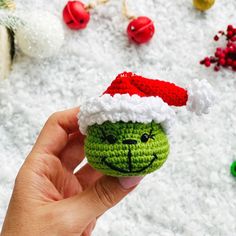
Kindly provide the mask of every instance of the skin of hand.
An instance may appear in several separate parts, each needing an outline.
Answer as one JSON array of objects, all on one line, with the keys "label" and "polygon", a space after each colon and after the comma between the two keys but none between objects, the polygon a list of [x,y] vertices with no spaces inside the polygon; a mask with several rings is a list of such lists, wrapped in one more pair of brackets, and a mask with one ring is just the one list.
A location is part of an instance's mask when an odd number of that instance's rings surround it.
[{"label": "skin of hand", "polygon": [[68,110],[54,113],[48,120],[42,130],[32,150],[26,159],[19,172],[15,180],[15,184],[3,226],[1,236],[40,236],[63,236],[78,235],[87,236],[91,235],[97,220],[101,215],[116,204],[137,186],[141,179],[140,177],[126,178],[116,178],[103,175],[92,168],[89,164],[85,164],[80,170],[74,173],[75,168],[84,160],[84,137],[79,131],[77,116],[80,108],[75,108]]}]

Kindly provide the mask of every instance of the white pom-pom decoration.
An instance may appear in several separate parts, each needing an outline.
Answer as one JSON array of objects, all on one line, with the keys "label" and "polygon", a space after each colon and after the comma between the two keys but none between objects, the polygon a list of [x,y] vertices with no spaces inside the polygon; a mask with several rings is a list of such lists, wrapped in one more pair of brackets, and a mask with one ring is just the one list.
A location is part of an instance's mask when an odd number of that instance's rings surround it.
[{"label": "white pom-pom decoration", "polygon": [[209,112],[209,108],[215,103],[216,97],[212,87],[207,81],[208,80],[200,80],[202,81],[197,80],[193,80],[192,84],[189,85],[187,89],[188,93],[187,109],[191,111],[196,113],[197,115],[206,114]]},{"label": "white pom-pom decoration", "polygon": [[63,43],[64,39],[64,33],[62,24],[59,19],[55,16],[46,12],[31,12],[31,13],[20,16],[19,17],[23,23],[16,29],[15,36],[20,49],[29,56],[39,58],[44,58],[52,56],[58,52]]}]

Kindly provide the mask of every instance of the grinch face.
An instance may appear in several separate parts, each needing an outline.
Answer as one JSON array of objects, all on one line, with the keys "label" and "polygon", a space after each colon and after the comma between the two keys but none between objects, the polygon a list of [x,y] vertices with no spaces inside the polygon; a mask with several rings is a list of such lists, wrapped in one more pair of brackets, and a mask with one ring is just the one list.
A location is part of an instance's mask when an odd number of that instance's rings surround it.
[{"label": "grinch face", "polygon": [[169,146],[167,137],[160,125],[154,122],[148,124],[128,122],[129,123],[121,122],[114,123],[106,122],[101,125],[96,124],[88,128],[88,135],[85,142],[85,150],[88,161],[94,168],[105,174],[113,176],[142,176],[154,171],[162,166],[166,160],[169,152]]}]

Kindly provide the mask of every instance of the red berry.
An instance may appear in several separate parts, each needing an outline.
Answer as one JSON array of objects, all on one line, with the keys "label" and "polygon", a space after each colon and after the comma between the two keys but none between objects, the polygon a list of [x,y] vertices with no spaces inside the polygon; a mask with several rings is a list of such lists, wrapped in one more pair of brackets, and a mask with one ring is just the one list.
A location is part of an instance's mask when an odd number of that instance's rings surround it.
[{"label": "red berry", "polygon": [[219,60],[219,64],[224,66],[226,62],[225,59],[223,59],[223,58]]},{"label": "red berry", "polygon": [[215,56],[219,58],[221,54],[221,52],[220,51],[216,51],[215,54]]},{"label": "red berry", "polygon": [[154,24],[153,24],[152,20],[147,17],[143,16],[141,16],[135,19],[130,22],[127,28],[127,33],[130,39],[139,44],[145,43],[149,41],[153,37],[155,30]]},{"label": "red berry", "polygon": [[231,51],[229,50],[231,49],[227,48],[224,50],[225,54],[227,54]]},{"label": "red berry", "polygon": [[219,58],[224,58],[225,57],[225,53],[223,52],[222,51],[219,55]]},{"label": "red berry", "polygon": [[217,41],[219,40],[219,36],[217,35],[215,35],[214,40]]},{"label": "red berry", "polygon": [[82,2],[78,1],[69,1],[65,7],[63,11],[63,18],[68,27],[74,30],[85,29],[90,19],[90,13],[86,10],[85,6]]},{"label": "red berry", "polygon": [[223,51],[220,56],[220,58],[225,58],[226,53],[227,52]]},{"label": "red berry", "polygon": [[227,45],[227,47],[229,47],[233,46],[233,43],[232,42],[228,42]]},{"label": "red berry", "polygon": [[234,29],[232,25],[228,25],[227,30],[228,31],[232,31]]},{"label": "red berry", "polygon": [[229,52],[234,52],[234,47],[230,46],[228,49]]},{"label": "red berry", "polygon": [[236,70],[236,29],[232,25],[228,25],[227,29],[227,33],[222,32],[224,31],[220,31],[217,33],[219,34],[214,36],[214,41],[218,41],[221,35],[225,35],[227,40],[226,43],[227,46],[224,48],[219,48],[221,47],[216,48],[215,55],[210,57],[211,58],[207,57],[205,59],[200,62],[200,64],[204,64],[207,68],[211,66],[211,64],[216,64],[214,68],[215,71],[219,71],[222,66],[225,67],[231,67],[235,72]]},{"label": "red berry", "polygon": [[227,34],[228,37],[231,37],[233,35],[233,31],[228,31]]},{"label": "red berry", "polygon": [[233,62],[233,60],[229,58],[228,58],[226,62],[227,64],[227,65],[231,66]]},{"label": "red berry", "polygon": [[211,62],[207,60],[205,62],[205,66],[208,67],[212,66],[211,65]]},{"label": "red berry", "polygon": [[236,41],[236,36],[235,36],[231,38],[231,41],[234,42]]}]

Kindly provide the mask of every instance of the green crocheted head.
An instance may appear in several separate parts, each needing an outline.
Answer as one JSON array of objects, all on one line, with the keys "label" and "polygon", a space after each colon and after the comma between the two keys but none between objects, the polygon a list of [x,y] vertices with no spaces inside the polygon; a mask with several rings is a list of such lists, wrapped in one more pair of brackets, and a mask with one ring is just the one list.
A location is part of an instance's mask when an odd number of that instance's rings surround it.
[{"label": "green crocheted head", "polygon": [[112,123],[108,121],[100,125],[96,124],[88,127],[87,137],[85,143],[85,150],[88,161],[94,168],[107,175],[116,176],[142,176],[152,172],[161,167],[166,160],[169,152],[169,143],[166,135],[160,124],[153,122],[146,124],[142,123],[122,122]]}]

